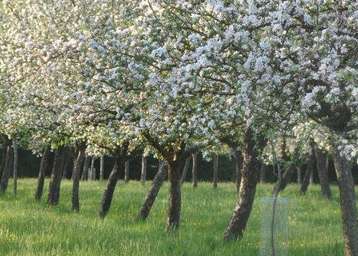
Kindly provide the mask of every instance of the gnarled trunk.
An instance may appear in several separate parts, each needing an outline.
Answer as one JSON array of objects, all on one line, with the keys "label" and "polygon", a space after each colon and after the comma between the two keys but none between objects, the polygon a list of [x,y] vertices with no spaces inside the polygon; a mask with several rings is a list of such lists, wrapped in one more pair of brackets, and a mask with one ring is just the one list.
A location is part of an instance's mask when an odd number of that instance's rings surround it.
[{"label": "gnarled trunk", "polygon": [[314,149],[316,161],[316,165],[319,178],[319,180],[321,188],[321,193],[325,198],[330,199],[331,199],[332,195],[329,182],[328,169],[328,159],[327,154],[326,154],[316,145],[315,144]]},{"label": "gnarled trunk", "polygon": [[184,166],[184,158],[179,157],[179,158],[175,160],[168,163],[168,176],[170,184],[169,195],[169,205],[167,223],[167,231],[169,232],[174,231],[178,228],[180,223],[181,203],[181,172]]},{"label": "gnarled trunk", "polygon": [[192,183],[194,188],[196,188],[198,185],[198,174],[197,176],[198,168],[198,153],[194,153],[193,155],[192,153],[192,158],[193,162],[192,167]]},{"label": "gnarled trunk", "polygon": [[62,177],[63,172],[65,149],[61,148],[57,150],[56,149],[54,162],[51,176],[49,185],[48,202],[49,205],[57,205],[59,201],[60,193],[60,188]]},{"label": "gnarled trunk", "polygon": [[335,166],[338,183],[340,194],[341,216],[342,218],[343,234],[345,249],[345,256],[358,256],[358,218],[355,195],[354,182],[349,161],[343,156],[342,156],[337,148],[334,148],[333,156],[334,166]]},{"label": "gnarled trunk", "polygon": [[78,151],[78,154],[74,162],[73,174],[72,177],[73,181],[72,192],[72,210],[78,212],[80,208],[79,197],[79,196],[80,174],[82,165],[84,161],[85,155],[85,147],[80,147]]},{"label": "gnarled trunk", "polygon": [[148,217],[151,209],[155,201],[159,191],[162,185],[165,180],[167,172],[164,161],[160,161],[158,171],[153,180],[153,182],[151,188],[148,193],[138,215],[138,219],[144,220]]},{"label": "gnarled trunk", "polygon": [[37,186],[35,194],[35,198],[37,201],[41,200],[43,194],[44,182],[47,169],[48,170],[50,163],[50,151],[48,148],[44,150],[41,160],[37,182]]},{"label": "gnarled trunk", "polygon": [[219,162],[219,158],[218,154],[215,154],[213,157],[213,187],[216,188],[217,188],[218,178],[218,172]]},{"label": "gnarled trunk", "polygon": [[240,190],[238,196],[238,201],[231,218],[228,226],[224,234],[224,240],[228,240],[241,239],[243,235],[245,229],[251,212],[255,196],[259,173],[259,166],[257,149],[262,147],[261,142],[255,145],[254,136],[253,132],[249,127],[245,132],[244,146],[243,155],[243,168],[241,173],[241,177]]},{"label": "gnarled trunk", "polygon": [[125,145],[120,151],[115,154],[115,159],[114,166],[108,179],[106,188],[103,194],[100,206],[99,214],[100,218],[104,218],[107,214],[110,208],[112,201],[114,192],[119,178],[119,174],[121,170],[123,171],[125,163],[127,159],[127,153],[128,145]]}]

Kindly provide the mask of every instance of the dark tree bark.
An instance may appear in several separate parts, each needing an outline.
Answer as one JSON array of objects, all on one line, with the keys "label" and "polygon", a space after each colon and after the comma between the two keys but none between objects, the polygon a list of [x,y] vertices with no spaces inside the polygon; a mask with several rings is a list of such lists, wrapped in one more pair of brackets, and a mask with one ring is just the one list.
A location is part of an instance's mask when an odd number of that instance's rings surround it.
[{"label": "dark tree bark", "polygon": [[151,188],[147,194],[147,195],[138,215],[138,219],[144,220],[148,217],[152,207],[155,201],[161,187],[166,178],[167,172],[164,161],[160,161],[158,171],[153,180],[153,182]]},{"label": "dark tree bark", "polygon": [[215,154],[213,157],[213,187],[216,188],[217,188],[218,178],[218,174],[219,162],[219,158],[218,154]]},{"label": "dark tree bark", "polygon": [[238,201],[228,226],[224,234],[224,240],[233,240],[242,238],[251,212],[255,196],[259,173],[258,149],[262,149],[266,141],[262,140],[258,141],[255,146],[254,134],[252,129],[248,128],[245,132],[243,154],[243,164],[240,191],[238,195]]},{"label": "dark tree bark", "polygon": [[351,170],[351,166],[346,158],[342,156],[337,148],[334,148],[333,157],[334,164],[336,172],[340,194],[341,215],[342,219],[343,227],[343,234],[345,249],[345,256],[358,256],[358,218],[355,195],[354,182]]},{"label": "dark tree bark", "polygon": [[72,196],[72,210],[78,212],[80,209],[79,194],[80,176],[81,168],[85,158],[85,150],[86,150],[85,146],[81,145],[78,150],[78,153],[76,158],[74,162],[74,166],[72,178],[73,179]]},{"label": "dark tree bark", "polygon": [[142,158],[141,173],[141,183],[144,185],[146,181],[147,171],[147,157],[143,155]]},{"label": "dark tree bark", "polygon": [[100,161],[100,181],[103,181],[104,179],[104,156],[101,156]]},{"label": "dark tree bark", "polygon": [[2,175],[0,183],[0,191],[1,193],[5,193],[8,186],[8,182],[10,177],[13,166],[13,150],[11,145],[8,145],[7,148],[6,158],[5,162],[6,161]]},{"label": "dark tree bark", "polygon": [[49,205],[56,205],[59,203],[60,191],[61,182],[63,174],[64,159],[65,149],[61,148],[57,150],[56,149],[54,163],[53,165],[52,172],[49,185],[48,202]]},{"label": "dark tree bark", "polygon": [[14,188],[13,186],[14,192],[15,197],[17,194],[17,187],[18,169],[18,148],[17,141],[15,140],[13,140],[13,172]]},{"label": "dark tree bark", "polygon": [[5,141],[2,146],[1,160],[0,169],[0,177],[1,177],[5,167],[6,162],[7,148],[8,144],[7,143],[9,142]]},{"label": "dark tree bark", "polygon": [[46,172],[46,171],[49,167],[50,163],[49,164],[50,158],[50,151],[48,148],[44,150],[41,160],[40,166],[37,183],[37,186],[35,194],[35,198],[37,201],[41,200],[43,193],[44,183]]},{"label": "dark tree bark", "polygon": [[300,190],[301,195],[302,194],[304,194],[307,192],[308,186],[309,186],[312,174],[315,162],[314,151],[313,152],[313,147],[311,147],[309,155],[309,159],[307,165],[305,173]]},{"label": "dark tree bark", "polygon": [[100,218],[104,218],[107,214],[110,208],[112,201],[114,192],[119,178],[119,174],[121,170],[123,171],[125,163],[127,159],[127,150],[128,146],[126,145],[118,151],[114,154],[115,159],[114,166],[108,179],[106,188],[103,194],[100,207],[99,214]]},{"label": "dark tree bark", "polygon": [[242,154],[239,150],[236,149],[236,147],[234,148],[232,148],[234,156],[233,155],[234,164],[235,176],[234,174],[235,180],[235,183],[237,192],[238,194],[240,190],[241,178],[242,174],[241,173],[243,163]]},{"label": "dark tree bark", "polygon": [[198,153],[194,153],[193,155],[192,153],[192,161],[193,159],[192,168],[192,183],[194,188],[196,188],[198,185]]},{"label": "dark tree bark", "polygon": [[84,180],[88,180],[88,174],[90,166],[91,158],[90,156],[86,156],[85,159],[83,166],[82,176],[81,179]]},{"label": "dark tree bark", "polygon": [[169,204],[167,224],[167,231],[169,232],[174,231],[179,228],[180,221],[181,205],[181,172],[184,166],[185,161],[186,157],[179,156],[173,161],[168,161],[168,176],[170,184],[169,195]]},{"label": "dark tree bark", "polygon": [[64,154],[64,158],[63,173],[63,179],[66,179],[69,175],[68,171],[70,163],[72,160],[74,151],[73,153],[72,149],[68,149]]},{"label": "dark tree bark", "polygon": [[125,169],[124,173],[125,173],[124,179],[125,183],[128,183],[130,180],[130,175],[129,177],[130,173],[130,160],[126,160],[128,161],[125,161]]},{"label": "dark tree bark", "polygon": [[184,183],[189,169],[190,163],[190,157],[187,157],[185,161],[185,163],[182,174],[181,179],[181,184],[183,184]]},{"label": "dark tree bark", "polygon": [[316,161],[317,173],[318,171],[319,180],[321,188],[321,193],[325,198],[330,199],[331,199],[332,195],[329,182],[328,167],[328,159],[327,154],[326,154],[316,145],[315,144],[314,149]]}]

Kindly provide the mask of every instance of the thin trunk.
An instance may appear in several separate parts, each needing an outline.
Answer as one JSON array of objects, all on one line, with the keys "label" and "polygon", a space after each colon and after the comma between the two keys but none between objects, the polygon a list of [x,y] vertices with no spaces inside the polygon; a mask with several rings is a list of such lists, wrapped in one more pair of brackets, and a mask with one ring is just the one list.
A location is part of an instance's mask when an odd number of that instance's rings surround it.
[{"label": "thin trunk", "polygon": [[90,172],[89,179],[91,180],[95,180],[96,178],[96,174],[95,163],[96,159],[94,155],[91,160],[91,165],[90,170],[89,174]]},{"label": "thin trunk", "polygon": [[72,210],[78,212],[80,208],[79,197],[79,196],[80,174],[82,165],[84,161],[85,157],[85,147],[81,147],[78,151],[78,154],[74,162],[74,166],[72,178],[73,179],[72,196]]},{"label": "thin trunk", "polygon": [[103,181],[104,179],[104,156],[101,156],[100,161],[100,181]]},{"label": "thin trunk", "polygon": [[13,153],[11,145],[8,145],[7,148],[6,158],[5,163],[6,161],[4,168],[1,179],[0,184],[0,192],[4,194],[8,186],[8,182],[11,174],[12,167]]},{"label": "thin trunk", "polygon": [[193,155],[192,153],[192,161],[193,159],[192,168],[192,183],[194,188],[196,188],[198,185],[198,172],[197,174],[198,170],[198,153],[194,153]]},{"label": "thin trunk", "polygon": [[89,166],[90,168],[91,157],[87,155],[85,158],[85,160],[83,166],[82,176],[81,179],[83,180],[87,180],[88,178]]},{"label": "thin trunk", "polygon": [[295,170],[295,167],[292,165],[288,167],[283,174],[279,179],[275,185],[273,191],[273,195],[275,196],[279,194],[279,192],[283,191],[289,183],[293,174]]},{"label": "thin trunk", "polygon": [[14,192],[15,197],[17,194],[17,187],[18,169],[18,146],[16,140],[13,140],[13,156],[14,160],[13,167],[13,172],[14,188],[13,186]]},{"label": "thin trunk", "polygon": [[119,178],[119,174],[121,170],[123,170],[125,163],[126,159],[127,149],[126,148],[122,150],[121,151],[121,152],[116,154],[115,157],[115,161],[114,166],[108,179],[106,188],[103,194],[100,207],[99,214],[100,218],[104,218],[107,214],[109,210],[111,205],[114,192]]},{"label": "thin trunk", "polygon": [[153,180],[153,182],[151,188],[148,193],[145,199],[144,203],[141,208],[138,217],[139,219],[144,220],[148,217],[152,207],[155,201],[159,191],[161,187],[165,180],[167,172],[164,161],[160,161],[158,171]]},{"label": "thin trunk", "polygon": [[297,183],[300,185],[302,185],[303,182],[302,177],[302,168],[300,167],[295,168],[297,169]]},{"label": "thin trunk", "polygon": [[49,149],[45,149],[42,156],[40,166],[38,177],[36,193],[35,194],[35,198],[37,201],[41,200],[43,194],[44,182],[46,171],[49,167],[50,150]]},{"label": "thin trunk", "polygon": [[241,181],[240,186],[240,191],[238,195],[238,201],[228,226],[224,234],[224,240],[233,240],[242,238],[250,215],[252,208],[255,196],[259,173],[259,164],[258,160],[257,149],[262,149],[264,142],[255,143],[253,131],[249,127],[245,132],[244,146],[243,153],[243,164]]},{"label": "thin trunk", "polygon": [[342,156],[337,148],[334,148],[333,156],[334,166],[335,166],[338,183],[340,194],[341,216],[342,218],[343,234],[345,249],[345,256],[358,256],[358,216],[357,211],[355,194],[354,187],[354,181],[352,176],[351,167],[349,163],[348,159]]},{"label": "thin trunk", "polygon": [[321,188],[321,193],[325,198],[330,199],[331,199],[332,195],[329,182],[328,169],[328,159],[327,154],[326,154],[316,145],[315,144],[314,150],[315,154],[317,171],[318,171],[319,180]]},{"label": "thin trunk", "polygon": [[219,162],[219,158],[218,154],[215,154],[213,158],[213,187],[216,188],[217,188],[218,178],[218,172]]},{"label": "thin trunk", "polygon": [[72,155],[73,153],[71,149],[67,150],[66,151],[64,157],[63,175],[63,179],[66,179],[68,176],[68,171],[69,165],[72,159]]},{"label": "thin trunk", "polygon": [[128,183],[130,179],[129,173],[130,169],[130,161],[128,160],[126,161],[125,162],[125,175],[124,179],[125,183]]},{"label": "thin trunk", "polygon": [[64,157],[65,149],[61,148],[57,150],[56,149],[54,163],[53,165],[52,172],[49,185],[48,202],[49,205],[56,205],[59,203],[60,191],[61,182],[63,174]]},{"label": "thin trunk", "polygon": [[309,159],[307,165],[306,171],[302,183],[300,190],[301,195],[306,193],[311,180],[313,170],[314,166],[315,160],[313,149],[313,147],[312,146],[309,155]]},{"label": "thin trunk", "polygon": [[168,176],[170,184],[169,195],[169,205],[167,223],[167,231],[169,232],[174,231],[179,228],[180,221],[181,205],[181,172],[184,166],[184,157],[182,160],[181,158],[174,161],[168,162]]},{"label": "thin trunk", "polygon": [[147,157],[143,155],[142,157],[141,172],[141,183],[144,185],[146,181],[147,171]]},{"label": "thin trunk", "polygon": [[184,183],[189,169],[190,163],[190,157],[187,157],[185,161],[185,163],[182,174],[181,179],[181,184],[183,184]]}]

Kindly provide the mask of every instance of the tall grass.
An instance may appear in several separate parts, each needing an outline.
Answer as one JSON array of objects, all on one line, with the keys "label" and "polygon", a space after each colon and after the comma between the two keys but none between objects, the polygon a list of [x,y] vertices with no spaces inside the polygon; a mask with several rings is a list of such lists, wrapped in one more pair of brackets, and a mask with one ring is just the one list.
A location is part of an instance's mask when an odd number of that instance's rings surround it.
[{"label": "tall grass", "polygon": [[[198,189],[193,189],[190,184],[184,184],[182,200],[182,220],[180,230],[175,234],[166,234],[165,228],[168,184],[162,188],[149,218],[146,222],[137,222],[136,217],[146,192],[149,188],[149,182],[144,186],[137,182],[127,184],[119,183],[109,215],[103,221],[98,218],[97,213],[105,182],[82,182],[80,191],[81,213],[72,213],[70,202],[71,181],[62,182],[60,205],[56,207],[47,207],[46,202],[46,190],[42,203],[35,202],[33,198],[36,183],[35,179],[23,179],[18,182],[18,195],[14,198],[11,189],[4,195],[0,196],[0,255],[24,256],[59,255],[81,255],[85,256],[100,255],[151,255],[155,256],[168,255],[221,255],[231,255],[256,256],[259,252],[261,233],[261,210],[260,199],[256,201],[244,239],[239,242],[223,242],[223,233],[234,208],[236,196],[234,183],[220,184],[216,190],[208,183],[199,183]],[[321,198],[318,186],[311,186],[306,196],[299,196],[297,185],[291,185],[281,194],[289,199],[289,255],[298,256],[330,256],[343,255],[343,244],[341,236],[340,214],[338,200],[338,190],[334,188],[334,198],[332,203]],[[270,195],[273,185],[259,185],[256,199]]]}]

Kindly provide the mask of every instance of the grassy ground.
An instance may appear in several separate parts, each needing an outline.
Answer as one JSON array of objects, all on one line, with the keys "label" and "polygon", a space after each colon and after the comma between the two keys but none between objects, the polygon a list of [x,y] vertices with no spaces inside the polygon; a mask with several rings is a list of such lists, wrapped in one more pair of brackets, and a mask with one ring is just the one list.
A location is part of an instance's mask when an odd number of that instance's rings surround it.
[{"label": "grassy ground", "polygon": [[[95,182],[86,182],[81,185],[81,212],[77,214],[70,212],[70,199],[71,183],[67,181],[63,183],[59,207],[48,208],[44,199],[40,204],[33,201],[36,180],[31,179],[19,180],[19,192],[16,198],[12,195],[11,183],[8,193],[0,197],[0,255],[26,256],[57,255],[84,255],[88,256],[97,255],[152,255],[156,256],[167,255],[239,255],[250,256],[259,255],[261,228],[262,207],[259,199],[269,194],[273,185],[259,185],[257,198],[245,237],[241,242],[223,243],[223,232],[231,215],[235,202],[235,188],[233,184],[221,184],[215,191],[209,183],[200,183],[196,191],[188,184],[184,184],[183,193],[182,225],[176,235],[168,235],[165,231],[166,199],[167,185],[163,188],[147,222],[137,222],[135,218],[144,196],[150,185],[149,183],[144,187],[135,181],[124,185],[121,181],[117,188],[112,207],[107,218],[103,221],[97,217],[98,206],[105,183]],[[298,196],[296,185],[290,185],[283,194],[289,201],[289,255],[298,256],[318,256],[343,255],[337,188],[334,188],[334,199],[331,203],[320,198],[318,186],[310,187],[307,196]]]}]

